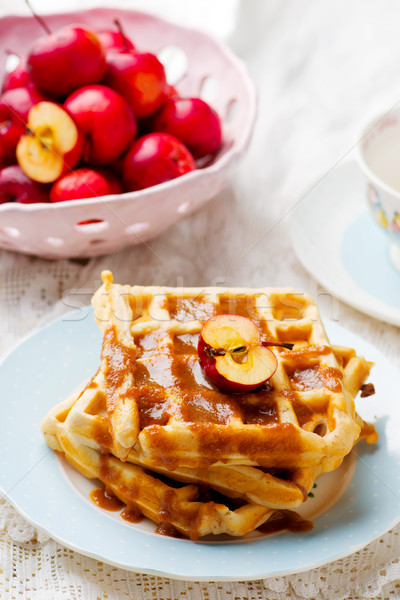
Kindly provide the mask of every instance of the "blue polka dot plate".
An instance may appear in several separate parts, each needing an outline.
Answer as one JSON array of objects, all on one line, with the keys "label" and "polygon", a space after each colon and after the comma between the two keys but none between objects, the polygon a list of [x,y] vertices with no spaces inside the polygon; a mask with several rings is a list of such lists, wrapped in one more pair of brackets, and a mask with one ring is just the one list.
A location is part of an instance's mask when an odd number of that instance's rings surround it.
[{"label": "blue polka dot plate", "polygon": [[2,394],[0,413],[0,482],[5,496],[27,520],[62,544],[81,553],[129,570],[185,580],[253,580],[308,570],[352,553],[382,534],[400,520],[400,413],[398,406],[400,395],[400,375],[398,370],[373,346],[333,321],[326,323],[328,334],[333,343],[350,346],[376,363],[371,379],[377,390],[376,395],[358,400],[358,409],[363,418],[375,422],[380,438],[375,447],[360,443],[336,472],[322,475],[313,496],[304,503],[301,514],[314,520],[314,529],[305,533],[283,533],[273,536],[252,535],[238,540],[217,539],[196,542],[157,535],[153,524],[146,520],[136,524],[123,521],[119,514],[99,509],[88,497],[94,485],[69,467],[46,446],[40,431],[40,422],[51,407],[65,398],[90,377],[98,366],[101,342],[101,336],[94,322],[91,309],[86,308],[59,319],[27,338],[4,359],[0,366],[0,387]]},{"label": "blue polka dot plate", "polygon": [[[291,236],[294,249],[299,259],[307,270],[328,290],[343,301],[364,313],[381,320],[396,325],[400,326],[400,272],[392,263],[390,257],[391,248],[389,238],[383,227],[379,227],[372,217],[368,206],[365,181],[363,174],[355,161],[349,161],[338,166],[319,181],[297,204],[291,216]],[[375,210],[375,216],[378,221],[378,210]]]}]

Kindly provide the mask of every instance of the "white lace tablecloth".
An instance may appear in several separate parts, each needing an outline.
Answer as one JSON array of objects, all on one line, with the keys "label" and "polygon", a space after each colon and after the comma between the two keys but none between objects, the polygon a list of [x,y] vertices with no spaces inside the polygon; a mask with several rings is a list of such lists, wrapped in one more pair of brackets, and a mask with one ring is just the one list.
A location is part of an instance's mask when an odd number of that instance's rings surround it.
[{"label": "white lace tablecloth", "polygon": [[[178,285],[291,285],[323,298],[319,284],[302,268],[291,248],[288,221],[291,209],[307,188],[352,152],[365,119],[378,109],[396,104],[400,99],[400,4],[395,0],[243,0],[236,30],[229,42],[246,61],[259,87],[259,116],[250,150],[228,187],[205,208],[150,243],[82,263],[75,261],[51,262],[0,251],[0,352],[5,355],[22,336],[78,303],[87,303],[98,285],[102,268],[111,268],[117,281],[128,283]],[[400,598],[400,526],[350,556],[306,573],[244,583],[199,583],[175,581],[127,572],[72,552],[35,530],[4,501],[0,501],[0,597],[5,599],[60,600],[160,600],[188,598],[225,600],[302,598],[336,600],[370,598]],[[334,299],[320,307],[324,317],[331,317],[333,309],[341,324],[371,341],[395,363],[400,364],[399,329],[365,316]],[[0,11],[11,12],[10,3],[0,0]],[[47,2],[36,1],[38,10]],[[12,9],[23,12],[22,4]],[[119,3],[132,6],[134,2]]]}]

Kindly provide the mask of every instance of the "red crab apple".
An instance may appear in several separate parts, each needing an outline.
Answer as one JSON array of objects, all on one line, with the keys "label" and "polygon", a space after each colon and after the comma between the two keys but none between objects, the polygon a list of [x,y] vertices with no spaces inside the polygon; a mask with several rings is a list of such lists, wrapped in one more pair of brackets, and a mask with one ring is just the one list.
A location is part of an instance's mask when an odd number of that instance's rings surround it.
[{"label": "red crab apple", "polygon": [[164,67],[153,53],[139,53],[131,50],[130,52],[111,52],[106,55],[107,68],[103,82],[118,92],[125,98],[136,117],[146,117],[153,113],[161,107],[167,96],[167,82]]},{"label": "red crab apple", "polygon": [[5,92],[0,98],[0,141],[3,151],[3,161],[12,164],[16,162],[15,155],[17,144],[20,138],[25,132],[29,112],[32,107],[43,99],[42,95],[37,92],[34,88],[21,87],[21,88],[12,89]]},{"label": "red crab apple", "polygon": [[44,101],[35,105],[29,112],[27,126],[27,134],[21,137],[18,143],[16,152],[18,163],[24,172],[33,180],[43,183],[51,183],[76,165],[82,153],[83,143],[83,137],[70,115],[62,107],[52,102]]},{"label": "red crab apple", "polygon": [[68,97],[64,104],[65,108],[75,121],[85,137],[83,156],[85,162],[96,164],[110,164],[125,152],[136,136],[137,126],[135,118],[127,103],[122,96],[113,90],[103,85],[94,85],[81,88]]},{"label": "red crab apple", "polygon": [[117,177],[111,172],[104,168],[89,168],[83,167],[66,174],[54,183],[50,192],[50,198],[51,202],[60,202],[83,198],[97,197],[112,194],[118,194],[123,192],[123,188]]},{"label": "red crab apple", "polygon": [[0,204],[8,202],[17,202],[25,204],[42,203],[48,202],[48,191],[47,186],[34,181],[27,176],[18,165],[11,165],[0,170]]},{"label": "red crab apple", "polygon": [[114,19],[114,23],[116,26],[115,30],[110,29],[102,30],[97,31],[96,33],[102,45],[106,52],[113,51],[125,51],[134,50],[135,47],[131,40],[126,36],[121,24],[118,19]]},{"label": "red crab apple", "polygon": [[233,392],[248,392],[257,388],[267,381],[276,371],[278,363],[275,354],[268,348],[262,345],[260,332],[256,324],[250,319],[238,315],[224,314],[210,318],[203,326],[199,337],[198,348],[198,354],[201,367],[206,377],[221,390]]},{"label": "red crab apple", "polygon": [[64,97],[80,87],[97,83],[103,77],[106,67],[105,52],[99,39],[94,32],[81,25],[68,25],[54,32],[43,36],[35,41],[27,57],[27,62],[31,78],[38,90],[52,98]]},{"label": "red crab apple", "polygon": [[172,98],[167,100],[155,117],[153,126],[155,131],[165,132],[175,136],[185,144],[195,158],[201,158],[207,155],[214,154],[219,150],[222,140],[222,134],[220,118],[214,109],[200,98]]},{"label": "red crab apple", "polygon": [[[17,88],[24,87],[28,87],[33,85],[27,66],[26,57],[19,56],[19,62],[14,69],[6,72],[3,81],[2,92]],[[7,53],[18,57],[14,53]]]},{"label": "red crab apple", "polygon": [[169,134],[151,133],[138,139],[129,150],[124,159],[123,168],[123,178],[127,191],[133,191],[150,187],[163,182],[173,179],[196,169],[196,164],[191,154],[181,142]]}]

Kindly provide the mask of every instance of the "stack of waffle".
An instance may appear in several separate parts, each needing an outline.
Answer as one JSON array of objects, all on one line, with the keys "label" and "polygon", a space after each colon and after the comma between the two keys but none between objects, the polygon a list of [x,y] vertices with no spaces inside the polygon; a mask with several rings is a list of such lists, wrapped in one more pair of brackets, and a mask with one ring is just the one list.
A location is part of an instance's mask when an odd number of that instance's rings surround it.
[{"label": "stack of waffle", "polygon": [[[62,453],[71,464],[87,477],[100,480],[109,492],[159,525],[167,525],[192,540],[210,534],[246,535],[267,522],[300,506],[306,499],[318,476],[339,467],[361,436],[371,444],[378,438],[373,426],[365,424],[355,411],[354,399],[369,374],[371,364],[348,348],[330,345],[314,302],[308,295],[286,288],[245,289],[140,287],[114,284],[111,273],[103,272],[103,284],[93,297],[95,319],[103,334],[103,344],[99,370],[82,390],[51,410],[41,424],[46,443],[54,450]],[[266,384],[251,393],[227,393],[218,390],[204,378],[197,355],[198,337],[205,320],[217,314],[236,314],[250,318],[256,323],[264,340],[295,344],[293,348],[271,347],[278,360],[278,369]]]}]

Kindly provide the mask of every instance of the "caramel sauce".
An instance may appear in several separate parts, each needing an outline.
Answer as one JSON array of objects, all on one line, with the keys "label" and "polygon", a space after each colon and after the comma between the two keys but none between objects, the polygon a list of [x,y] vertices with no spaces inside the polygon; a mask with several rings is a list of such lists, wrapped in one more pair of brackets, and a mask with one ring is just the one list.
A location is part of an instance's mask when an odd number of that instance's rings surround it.
[{"label": "caramel sauce", "polygon": [[120,500],[110,491],[105,487],[101,486],[93,489],[90,493],[90,497],[93,502],[98,506],[103,509],[111,511],[116,511],[121,510],[121,508],[126,505]]},{"label": "caramel sauce", "polygon": [[315,358],[332,353],[331,347],[323,345],[311,345],[307,346],[301,347],[295,350],[290,351],[290,354],[287,355],[288,361],[292,364],[300,363],[304,363],[305,360],[309,361],[311,359]]},{"label": "caramel sauce", "polygon": [[183,536],[182,535],[172,524],[168,523],[160,523],[156,529],[155,532],[161,535],[177,538],[182,538]]},{"label": "caramel sauce", "polygon": [[[105,378],[108,389],[107,400],[107,410],[112,413],[115,407],[115,402],[114,393],[118,392],[116,395],[119,402],[121,399],[121,387],[127,374],[135,371],[137,350],[129,348],[120,343],[117,338],[116,332],[114,327],[110,327],[104,334],[102,350],[102,359],[105,360],[106,366],[104,373]],[[127,398],[132,397],[132,390],[128,390],[123,394]]]},{"label": "caramel sauce", "polygon": [[198,334],[185,334],[174,337],[174,350],[176,354],[190,354],[197,355]]},{"label": "caramel sauce", "polygon": [[295,512],[290,510],[278,510],[263,524],[257,528],[259,531],[266,534],[271,534],[286,530],[292,532],[307,532],[313,528],[313,523],[310,521],[305,519]]},{"label": "caramel sauce", "polygon": [[118,341],[114,327],[110,327],[104,334],[104,341],[102,351],[102,358],[105,359],[107,365],[105,375],[108,385],[116,388],[120,387],[123,382],[127,371],[132,371],[135,366],[137,354],[137,350],[126,347]]},{"label": "caramel sauce", "polygon": [[258,318],[256,316],[254,298],[244,293],[240,295],[240,293],[233,296],[227,295],[219,295],[219,304],[217,310],[217,314],[232,314],[254,319]]},{"label": "caramel sauce", "polygon": [[342,392],[342,374],[339,369],[331,367],[315,366],[316,367],[298,368],[289,373],[289,378],[291,381],[293,389],[300,391],[306,391],[314,389],[318,389],[324,387],[334,392]]},{"label": "caramel sauce", "polygon": [[139,508],[137,506],[133,505],[126,505],[122,512],[120,514],[121,518],[125,520],[126,521],[133,523],[138,523],[142,521],[143,519],[143,515]]},{"label": "caramel sauce", "polygon": [[140,389],[136,395],[136,399],[139,415],[140,427],[143,428],[153,425],[158,425],[162,426],[167,424],[170,418],[168,399],[163,391],[152,388],[146,388],[144,389]]},{"label": "caramel sauce", "polygon": [[[125,393],[134,398],[138,407],[141,429],[166,424],[170,417],[168,396],[166,390],[174,390],[180,399],[181,418],[189,424],[212,423],[218,425],[227,425],[232,419],[237,418],[247,423],[264,425],[273,422],[277,422],[277,408],[265,390],[254,396],[258,401],[250,403],[246,401],[247,396],[239,394],[227,394],[217,389],[204,377],[198,359],[197,351],[198,335],[190,334],[175,336],[172,348],[168,340],[160,347],[160,342],[167,334],[159,329],[134,339],[138,351],[129,349],[118,343],[114,328],[109,328],[104,337],[103,353],[107,366],[105,375],[107,384],[111,391],[117,388],[125,378],[128,371],[133,372],[134,386]],[[217,308],[203,296],[196,298],[168,298],[168,304],[171,317],[181,321],[196,318],[203,320],[218,313],[225,313],[229,310],[238,315],[249,316],[254,310],[254,299],[244,295],[229,296],[221,294]],[[96,426],[95,437],[102,446],[109,447],[110,440],[104,427],[99,422]],[[267,328],[263,325],[263,339],[271,338]],[[114,408],[108,394],[108,410]]]},{"label": "caramel sauce", "polygon": [[297,419],[301,427],[306,423],[310,421],[315,413],[315,410],[313,410],[304,403],[294,391],[288,390],[283,390],[282,395],[288,399],[291,403]]},{"label": "caramel sauce", "polygon": [[213,303],[209,301],[206,297],[200,294],[200,295],[194,298],[181,298],[172,296],[168,298],[168,307],[171,319],[181,321],[198,320],[202,322],[215,315],[215,307]]},{"label": "caramel sauce", "polygon": [[96,415],[93,418],[93,425],[92,436],[96,443],[100,445],[103,450],[107,450],[112,447],[112,437],[109,430],[109,423],[107,418]]},{"label": "caramel sauce", "polygon": [[239,412],[234,402],[229,400],[229,397],[225,397],[219,401],[216,402],[214,397],[206,394],[192,392],[185,394],[181,408],[181,415],[184,421],[188,423],[212,423],[222,425],[228,424]]},{"label": "caramel sauce", "polygon": [[376,430],[374,425],[370,423],[367,423],[363,421],[362,423],[361,430],[359,435],[359,439],[365,439],[368,444],[372,444],[376,442],[378,440],[379,436]]},{"label": "caramel sauce", "polygon": [[[184,537],[172,523],[181,520],[188,532],[191,539],[195,540],[199,537],[198,520],[214,510],[215,504],[223,504],[233,511],[246,504],[242,498],[230,498],[206,486],[193,486],[192,502],[188,502],[183,505],[177,501],[176,490],[167,488],[161,499],[157,519],[159,523],[155,531],[159,534],[179,538]],[[120,514],[121,518],[132,523],[139,523],[143,518],[143,514],[135,502],[138,492],[136,485],[122,486],[121,493],[125,502],[116,497],[107,487],[107,483],[111,484],[117,479],[117,471],[110,465],[108,455],[102,454],[100,458],[100,477],[106,485],[94,488],[90,493],[91,500],[100,508],[111,511],[119,511],[123,508]],[[296,532],[304,532],[309,530],[313,527],[312,523],[291,510],[279,510],[264,524],[259,527],[259,531],[265,534],[270,534],[285,530]],[[173,484],[178,487],[186,485],[156,474],[152,472],[151,476],[156,477],[168,485]],[[289,474],[282,470],[282,478],[288,478]],[[201,503],[201,511],[198,503]]]},{"label": "caramel sauce", "polygon": [[241,404],[244,424],[257,424],[264,425],[270,423],[277,423],[279,420],[278,409],[270,391],[263,390],[258,392],[256,402],[251,402],[251,395],[244,398]]},{"label": "caramel sauce", "polygon": [[270,302],[274,319],[281,320],[300,320],[304,315],[304,311],[307,305],[307,301],[299,295],[295,295],[290,292],[284,295],[279,295],[272,293],[270,297]]},{"label": "caramel sauce", "polygon": [[148,334],[143,334],[135,337],[135,343],[138,348],[138,354],[141,358],[145,358],[152,355],[159,345],[162,339],[166,337],[166,333],[162,330],[156,330]]},{"label": "caramel sauce", "polygon": [[[204,376],[199,363],[197,353],[198,334],[185,334],[175,336],[172,342],[165,330],[157,330],[134,338],[138,349],[133,350],[125,347],[118,342],[114,329],[110,328],[104,336],[103,357],[106,361],[106,381],[111,394],[107,392],[108,411],[113,410],[113,392],[125,379],[128,372],[133,374],[134,385],[124,393],[137,402],[141,430],[146,427],[146,435],[161,464],[171,469],[176,468],[179,448],[163,427],[168,423],[172,412],[180,411],[179,416],[195,434],[199,445],[199,454],[211,463],[232,454],[242,454],[257,462],[260,456],[269,457],[269,463],[261,466],[270,467],[280,458],[283,467],[290,466],[293,456],[303,451],[301,438],[294,426],[287,423],[279,423],[278,412],[271,390],[266,386],[247,394],[229,394],[216,389]],[[341,389],[341,371],[326,367],[320,371],[310,365],[310,361],[333,352],[329,346],[314,345],[287,352],[282,350],[290,372],[291,384],[294,389],[283,392],[291,402],[301,426],[311,418],[311,412],[295,392],[325,386],[335,391]],[[204,295],[196,299],[184,298],[168,298],[168,305],[172,318],[183,320],[197,318],[203,321],[210,316],[229,312],[251,318],[254,312],[254,299],[247,296],[220,294],[218,307],[213,305]],[[228,425],[235,418],[260,429],[252,429],[251,435],[244,428],[233,440]],[[110,437],[104,426],[99,421],[96,425],[95,438],[103,448],[110,447]],[[257,324],[262,330],[262,339],[272,339],[266,323],[255,317]],[[171,408],[169,396],[178,398],[176,404]],[[268,440],[262,431],[265,425],[269,426]]]},{"label": "caramel sauce", "polygon": [[176,499],[175,491],[172,489],[168,489],[161,498],[160,503],[160,508],[158,514],[158,516],[161,522],[169,523],[174,520],[175,509]]},{"label": "caramel sauce", "polygon": [[130,308],[132,312],[132,319],[133,321],[144,316],[148,314],[148,308],[151,296],[140,296],[138,297],[134,295],[129,295],[128,297]]}]

